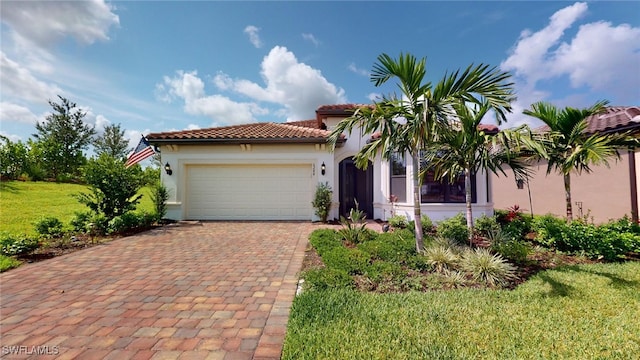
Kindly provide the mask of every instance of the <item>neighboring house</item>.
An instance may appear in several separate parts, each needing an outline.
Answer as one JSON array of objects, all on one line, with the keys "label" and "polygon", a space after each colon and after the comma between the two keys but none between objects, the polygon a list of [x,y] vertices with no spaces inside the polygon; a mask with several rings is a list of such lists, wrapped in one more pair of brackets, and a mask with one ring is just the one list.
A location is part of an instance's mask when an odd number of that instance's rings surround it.
[{"label": "neighboring house", "polygon": [[[640,184],[638,164],[640,164],[640,149],[620,151],[621,159],[611,158],[609,167],[603,166],[592,167],[593,173],[571,174],[571,191],[574,217],[585,216],[599,223],[627,215],[638,221],[639,190]],[[504,209],[518,204],[526,213],[543,214],[549,213],[561,216],[566,216],[563,177],[554,172],[546,176],[547,162],[540,162],[534,169],[536,173],[529,183],[523,182],[516,184],[512,172],[508,178],[492,176],[491,181],[495,209]],[[640,135],[640,107],[608,107],[604,113],[587,118],[588,124],[587,133],[609,133],[630,131],[637,136]],[[529,190],[531,197],[531,204],[529,200]]]},{"label": "neighboring house", "polygon": [[[169,164],[172,173],[162,172],[162,180],[170,194],[167,217],[178,220],[317,220],[311,202],[318,183],[328,183],[333,190],[333,206],[329,218],[345,217],[356,202],[369,218],[386,220],[395,213],[413,217],[413,203],[411,185],[411,175],[415,168],[408,156],[404,161],[401,156],[390,162],[375,158],[366,170],[355,168],[352,158],[372,135],[357,133],[345,134],[332,153],[327,141],[331,131],[339,121],[349,116],[360,105],[347,104],[322,106],[316,110],[316,120],[281,123],[262,123],[148,134],[147,139],[161,150],[162,164]],[[440,220],[464,211],[464,181],[462,177],[457,183],[450,185],[427,179],[421,189],[422,212],[435,220]],[[473,203],[474,216],[493,213],[493,205],[490,197],[488,175],[483,172],[473,176]],[[497,128],[489,126],[484,130],[497,132]],[[391,203],[392,194],[397,200]]]}]

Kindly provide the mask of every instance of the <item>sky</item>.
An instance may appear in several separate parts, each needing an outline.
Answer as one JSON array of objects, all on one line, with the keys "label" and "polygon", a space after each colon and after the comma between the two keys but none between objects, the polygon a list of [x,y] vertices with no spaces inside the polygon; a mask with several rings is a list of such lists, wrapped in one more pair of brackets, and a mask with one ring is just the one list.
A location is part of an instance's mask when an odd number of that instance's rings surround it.
[{"label": "sky", "polygon": [[313,119],[319,105],[345,103],[370,103],[382,94],[398,93],[395,81],[376,88],[368,77],[379,54],[386,53],[395,58],[402,52],[427,58],[427,81],[437,82],[446,74],[480,62],[512,73],[518,98],[505,126],[540,125],[521,113],[536,101],[548,101],[557,106],[587,107],[604,98],[616,106],[640,106],[640,1],[573,2],[569,1],[422,1],[400,2],[366,1],[334,2],[287,1],[235,2],[203,1],[0,1],[0,133],[14,141],[32,139],[36,122],[42,122],[51,111],[49,100],[58,102],[58,95],[67,98],[87,113],[85,120],[100,133],[107,124],[120,124],[133,148],[142,134],[258,122],[280,122]]}]

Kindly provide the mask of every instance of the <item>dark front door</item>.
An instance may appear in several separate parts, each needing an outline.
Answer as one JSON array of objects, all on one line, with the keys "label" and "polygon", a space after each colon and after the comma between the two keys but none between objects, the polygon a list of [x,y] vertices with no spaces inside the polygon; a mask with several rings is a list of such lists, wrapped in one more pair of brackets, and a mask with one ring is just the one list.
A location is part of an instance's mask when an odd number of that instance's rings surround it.
[{"label": "dark front door", "polygon": [[350,210],[356,207],[356,200],[358,203],[358,208],[366,213],[368,219],[373,219],[373,167],[370,161],[366,170],[358,169],[355,165],[352,158],[348,158],[341,161],[339,165],[339,184],[340,216],[348,217]]}]

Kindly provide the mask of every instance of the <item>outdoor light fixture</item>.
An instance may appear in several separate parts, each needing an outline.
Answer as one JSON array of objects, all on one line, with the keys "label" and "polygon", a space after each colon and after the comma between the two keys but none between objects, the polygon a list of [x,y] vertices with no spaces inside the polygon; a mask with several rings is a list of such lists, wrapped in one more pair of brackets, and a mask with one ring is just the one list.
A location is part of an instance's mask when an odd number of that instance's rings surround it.
[{"label": "outdoor light fixture", "polygon": [[169,163],[167,162],[164,167],[165,171],[167,175],[172,175],[172,170]]},{"label": "outdoor light fixture", "polygon": [[524,180],[522,179],[518,179],[517,181],[516,179],[516,184],[518,189],[523,189],[524,187]]},{"label": "outdoor light fixture", "polygon": [[324,175],[325,175],[326,171],[326,166],[324,162],[321,165],[321,174]]}]

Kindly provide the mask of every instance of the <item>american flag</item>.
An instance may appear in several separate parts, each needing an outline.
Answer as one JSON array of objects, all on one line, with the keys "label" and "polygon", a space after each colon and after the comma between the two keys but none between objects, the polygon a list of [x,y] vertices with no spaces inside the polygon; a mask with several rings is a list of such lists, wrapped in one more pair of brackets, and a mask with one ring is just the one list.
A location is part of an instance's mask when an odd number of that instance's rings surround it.
[{"label": "american flag", "polygon": [[135,149],[129,156],[125,164],[127,168],[155,154],[155,152],[151,145],[147,141],[143,136]]}]

